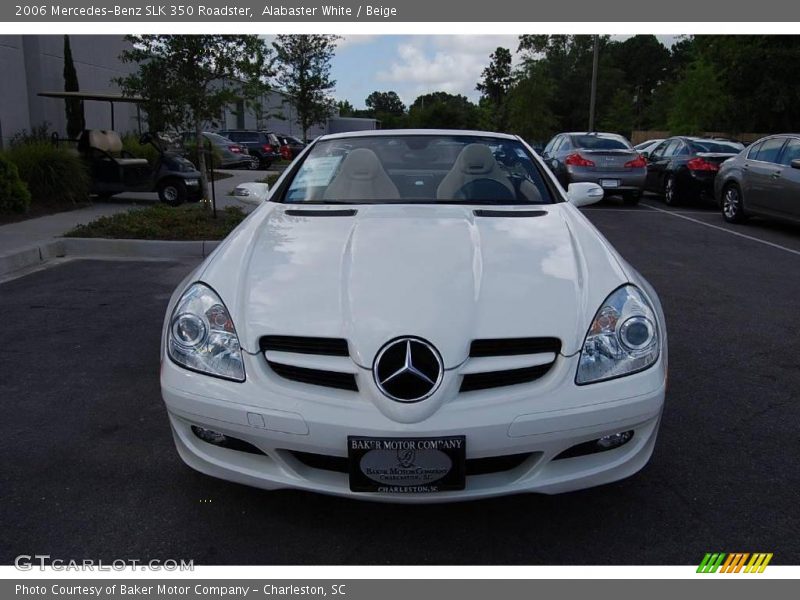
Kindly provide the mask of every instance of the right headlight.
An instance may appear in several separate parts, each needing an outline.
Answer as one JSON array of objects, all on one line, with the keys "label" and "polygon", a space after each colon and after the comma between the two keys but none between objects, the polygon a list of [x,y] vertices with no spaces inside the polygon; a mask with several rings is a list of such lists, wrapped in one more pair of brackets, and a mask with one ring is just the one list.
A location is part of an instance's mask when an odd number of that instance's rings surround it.
[{"label": "right headlight", "polygon": [[241,348],[234,324],[227,309],[218,295],[209,287],[202,283],[198,282],[191,285],[184,293],[175,307],[170,318],[167,342],[167,348],[170,358],[176,363],[191,370],[239,382],[245,381],[245,374]]},{"label": "right headlight", "polygon": [[660,336],[657,319],[649,301],[636,286],[626,285],[619,288],[608,297],[597,312],[587,333],[581,352],[576,378],[576,383],[580,385],[602,381],[641,371],[649,367],[657,361],[660,350]]}]

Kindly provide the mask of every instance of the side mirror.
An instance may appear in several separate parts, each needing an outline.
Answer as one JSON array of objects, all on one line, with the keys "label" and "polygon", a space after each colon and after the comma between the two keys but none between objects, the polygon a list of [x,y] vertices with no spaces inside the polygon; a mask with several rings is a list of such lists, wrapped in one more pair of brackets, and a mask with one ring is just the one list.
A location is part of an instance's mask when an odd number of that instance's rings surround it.
[{"label": "side mirror", "polygon": [[790,164],[792,168],[799,169],[800,169],[800,159],[793,159]]},{"label": "side mirror", "polygon": [[246,182],[238,185],[233,192],[233,196],[245,203],[255,205],[259,205],[267,200],[269,196],[269,185],[265,183],[255,182]]},{"label": "side mirror", "polygon": [[569,184],[567,192],[567,196],[570,203],[577,207],[585,206],[593,204],[603,199],[604,195],[603,189],[598,185],[594,183],[583,182]]}]

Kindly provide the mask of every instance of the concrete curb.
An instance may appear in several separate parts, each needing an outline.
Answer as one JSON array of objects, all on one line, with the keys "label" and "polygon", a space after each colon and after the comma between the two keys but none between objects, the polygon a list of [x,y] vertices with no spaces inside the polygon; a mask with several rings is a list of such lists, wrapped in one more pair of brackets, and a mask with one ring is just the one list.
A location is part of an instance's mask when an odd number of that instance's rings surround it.
[{"label": "concrete curb", "polygon": [[52,241],[31,246],[0,255],[0,276],[39,265],[53,258],[69,257],[86,258],[160,258],[164,259],[193,257],[205,259],[221,242],[217,240],[213,241],[184,241],[76,238],[58,238]]}]

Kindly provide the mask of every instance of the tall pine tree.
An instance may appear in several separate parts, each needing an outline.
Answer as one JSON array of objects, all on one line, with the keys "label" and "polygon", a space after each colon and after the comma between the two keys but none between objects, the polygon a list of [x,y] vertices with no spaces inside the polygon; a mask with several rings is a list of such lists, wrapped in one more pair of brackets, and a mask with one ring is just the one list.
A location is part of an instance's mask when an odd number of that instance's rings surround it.
[{"label": "tall pine tree", "polygon": [[[84,109],[82,100],[75,98],[68,98],[65,100],[66,122],[66,127],[68,138],[77,138],[85,128],[85,120]],[[64,34],[64,66],[63,70],[64,84],[64,90],[68,92],[76,92],[80,89],[76,70],[74,65],[69,36]]]}]

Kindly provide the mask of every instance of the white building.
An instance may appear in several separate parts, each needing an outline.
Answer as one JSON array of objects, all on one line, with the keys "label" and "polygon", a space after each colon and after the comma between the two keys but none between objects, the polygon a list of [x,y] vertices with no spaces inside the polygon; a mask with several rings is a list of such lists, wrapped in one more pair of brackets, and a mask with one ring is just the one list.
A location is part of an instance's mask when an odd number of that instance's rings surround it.
[{"label": "white building", "polygon": [[[46,123],[49,131],[56,131],[61,138],[66,136],[65,104],[62,100],[37,96],[40,92],[64,90],[63,59],[64,39],[62,35],[0,35],[0,147],[4,147],[15,134],[24,130],[29,131]],[[114,79],[131,74],[137,65],[120,61],[119,56],[129,45],[122,36],[107,35],[70,35],[70,45],[81,91],[89,93],[121,93]],[[264,129],[297,136],[302,134],[293,109],[285,94],[276,91],[265,96],[262,106],[270,117],[259,124],[251,110],[243,110],[244,104],[240,102],[224,111],[219,123],[209,124],[209,129]],[[324,125],[316,126],[307,133],[310,138],[329,132],[378,128],[378,122],[372,119],[344,119],[334,116]],[[136,104],[114,103],[114,127],[122,133],[139,131],[140,125]],[[111,105],[106,102],[86,102],[84,110],[87,128],[109,128],[111,124]],[[140,126],[146,129],[145,121]]]}]

